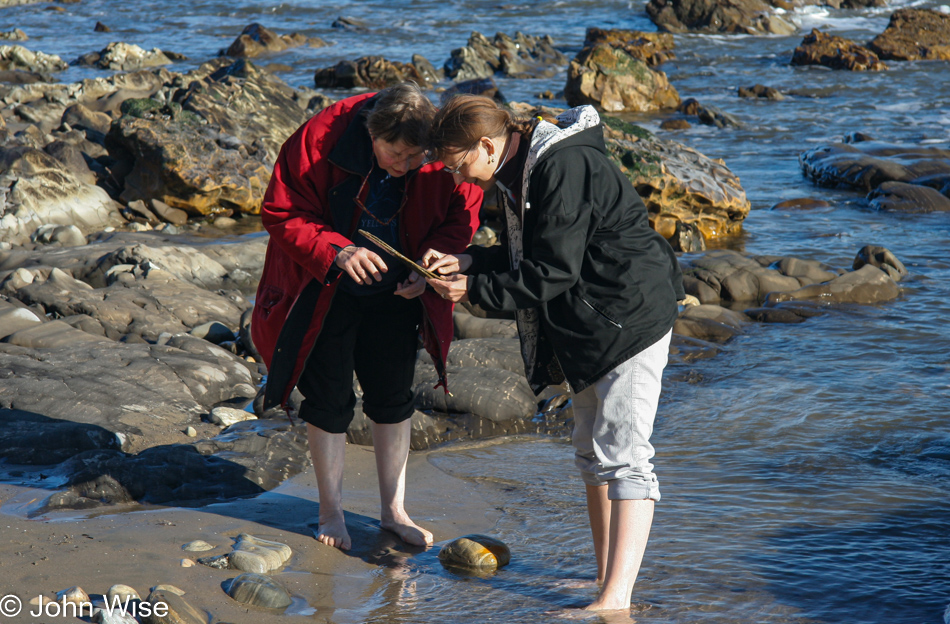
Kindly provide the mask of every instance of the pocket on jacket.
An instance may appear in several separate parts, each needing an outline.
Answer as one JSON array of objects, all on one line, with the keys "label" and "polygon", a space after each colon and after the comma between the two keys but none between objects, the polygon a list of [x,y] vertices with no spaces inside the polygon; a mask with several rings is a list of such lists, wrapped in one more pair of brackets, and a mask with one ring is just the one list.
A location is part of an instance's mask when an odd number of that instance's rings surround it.
[{"label": "pocket on jacket", "polygon": [[606,321],[617,328],[622,329],[622,324],[613,318],[610,313],[593,304],[585,298],[581,296],[580,300],[594,312]]},{"label": "pocket on jacket", "polygon": [[260,309],[261,317],[266,319],[274,307],[278,305],[285,297],[285,292],[279,288],[271,285],[268,285],[262,288],[255,303]]}]

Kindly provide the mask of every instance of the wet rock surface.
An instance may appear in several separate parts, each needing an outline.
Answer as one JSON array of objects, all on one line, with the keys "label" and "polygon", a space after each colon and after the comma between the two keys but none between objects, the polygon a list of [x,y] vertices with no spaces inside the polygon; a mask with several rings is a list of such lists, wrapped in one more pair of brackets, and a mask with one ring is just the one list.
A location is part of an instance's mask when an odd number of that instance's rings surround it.
[{"label": "wet rock surface", "polygon": [[311,47],[322,47],[328,44],[320,38],[310,38],[297,33],[286,35],[279,35],[258,23],[249,24],[229,47],[224,52],[226,56],[245,58],[255,57],[264,54],[276,54],[292,48],[307,45]]},{"label": "wet rock surface", "polygon": [[263,574],[245,573],[232,580],[228,589],[228,595],[238,602],[264,608],[279,609],[285,608],[293,602],[286,589],[275,580]]},{"label": "wet rock surface", "polygon": [[933,9],[899,9],[892,14],[888,26],[884,32],[876,37],[868,44],[868,48],[884,60],[904,61],[923,60],[950,60],[950,15]]},{"label": "wet rock surface", "polygon": [[473,31],[466,45],[451,52],[451,58],[444,63],[445,75],[457,82],[486,78],[499,74],[515,78],[531,78],[554,75],[569,61],[562,52],[555,48],[553,40],[548,36],[533,36],[518,32],[511,36],[499,32],[491,39],[476,31]]},{"label": "wet rock surface", "polygon": [[834,69],[856,71],[877,71],[886,70],[887,66],[883,63],[873,51],[858,44],[838,36],[825,34],[817,29],[813,29],[810,34],[806,35],[802,42],[794,51],[791,62],[792,65],[820,65]]},{"label": "wet rock surface", "polygon": [[729,0],[725,1],[705,0],[650,0],[646,6],[647,14],[660,30],[676,33],[692,32],[734,34],[761,35],[767,34],[788,35],[796,31],[795,26],[776,14],[770,6],[760,0]]},{"label": "wet rock surface", "polygon": [[510,562],[511,556],[510,549],[504,542],[486,535],[474,534],[460,537],[444,545],[441,549],[438,556],[441,562],[447,567],[478,568],[492,570],[505,566]]},{"label": "wet rock surface", "polygon": [[[819,146],[800,153],[799,162],[805,175],[821,186],[842,186],[868,192],[887,182],[898,182],[929,187],[938,191],[945,196],[950,197],[950,150],[926,146],[884,144],[862,136],[846,137],[846,142]],[[890,186],[882,195],[900,192],[900,187]]]}]

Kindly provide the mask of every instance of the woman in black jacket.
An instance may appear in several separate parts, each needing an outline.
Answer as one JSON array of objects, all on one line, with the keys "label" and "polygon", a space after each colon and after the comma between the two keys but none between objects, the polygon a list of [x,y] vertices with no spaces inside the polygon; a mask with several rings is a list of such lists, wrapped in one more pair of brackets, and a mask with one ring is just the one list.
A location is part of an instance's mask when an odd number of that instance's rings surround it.
[{"label": "woman in black jacket", "polygon": [[447,102],[437,115],[432,132],[432,149],[455,178],[498,189],[507,224],[503,245],[489,248],[470,247],[464,255],[429,254],[422,262],[448,279],[427,281],[442,296],[453,301],[470,301],[487,310],[515,311],[528,380],[535,392],[567,379],[573,392],[575,461],[584,479],[601,591],[589,610],[627,609],[652,523],[653,507],[660,495],[652,463],[651,434],[678,300],[685,298],[679,265],[668,243],[650,228],[644,204],[626,178],[608,158],[598,114],[588,105],[560,114],[556,124],[542,121],[518,122],[488,98],[460,95]]}]

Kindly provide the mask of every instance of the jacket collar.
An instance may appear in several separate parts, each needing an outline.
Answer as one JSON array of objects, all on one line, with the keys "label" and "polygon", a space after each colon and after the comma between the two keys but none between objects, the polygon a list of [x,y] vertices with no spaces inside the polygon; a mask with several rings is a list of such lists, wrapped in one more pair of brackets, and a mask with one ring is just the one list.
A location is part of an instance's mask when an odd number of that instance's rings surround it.
[{"label": "jacket collar", "polygon": [[374,96],[365,102],[348,126],[330,153],[329,158],[331,163],[349,172],[365,177],[369,174],[373,164],[373,155],[372,140],[366,126],[366,120],[368,113],[372,111],[378,96]]}]

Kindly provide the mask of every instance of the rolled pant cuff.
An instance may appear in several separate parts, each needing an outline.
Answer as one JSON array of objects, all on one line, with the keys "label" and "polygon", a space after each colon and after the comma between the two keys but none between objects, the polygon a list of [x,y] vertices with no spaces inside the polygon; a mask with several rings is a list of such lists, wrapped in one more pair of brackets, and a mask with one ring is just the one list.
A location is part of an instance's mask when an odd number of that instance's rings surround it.
[{"label": "rolled pant cuff", "polygon": [[659,501],[661,497],[658,484],[656,480],[648,481],[633,479],[616,479],[608,482],[608,500],[638,500],[651,499],[655,501]]}]

